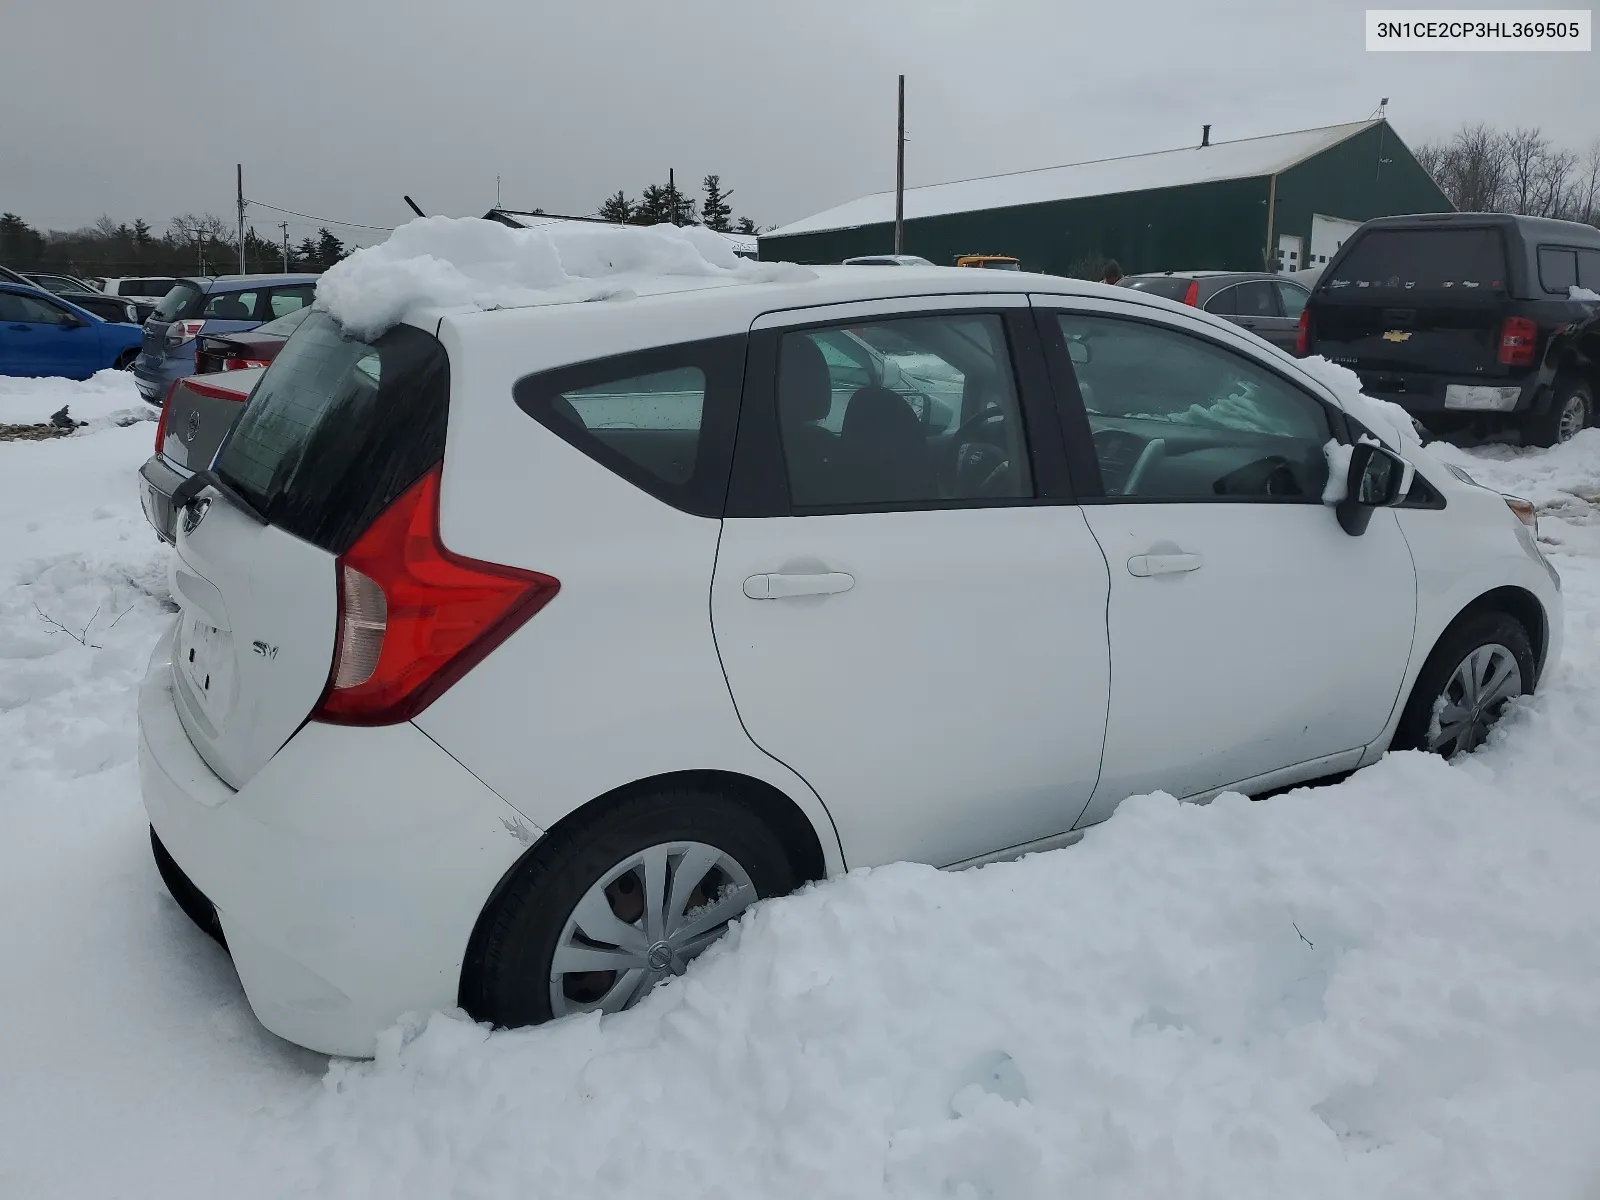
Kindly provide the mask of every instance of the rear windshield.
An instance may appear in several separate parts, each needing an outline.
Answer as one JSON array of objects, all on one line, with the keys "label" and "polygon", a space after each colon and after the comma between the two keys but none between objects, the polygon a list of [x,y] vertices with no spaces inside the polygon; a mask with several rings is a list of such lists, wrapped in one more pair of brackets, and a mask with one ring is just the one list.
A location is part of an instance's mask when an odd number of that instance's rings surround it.
[{"label": "rear windshield", "polygon": [[1472,289],[1506,289],[1506,253],[1499,230],[1491,228],[1433,228],[1429,229],[1376,229],[1358,236],[1343,259],[1326,275],[1328,289],[1376,289],[1386,291]]},{"label": "rear windshield", "polygon": [[283,316],[258,326],[253,332],[257,334],[265,334],[287,336],[299,327],[311,310],[309,307],[300,307]]},{"label": "rear windshield", "polygon": [[269,522],[330,552],[341,554],[388,504],[442,458],[449,391],[448,358],[437,339],[411,326],[400,325],[370,343],[346,338],[328,313],[312,310],[267,369],[217,459],[216,472]]},{"label": "rear windshield", "polygon": [[1015,271],[1020,271],[1020,263],[1013,261],[988,261],[979,264],[982,268]]},{"label": "rear windshield", "polygon": [[1146,277],[1126,278],[1121,281],[1126,287],[1174,300],[1181,300],[1187,291],[1190,281],[1185,278],[1162,276],[1158,277]]},{"label": "rear windshield", "polygon": [[170,321],[177,317],[197,297],[201,294],[201,289],[196,285],[185,281],[174,285],[162,298],[154,309],[154,317],[161,321]]}]

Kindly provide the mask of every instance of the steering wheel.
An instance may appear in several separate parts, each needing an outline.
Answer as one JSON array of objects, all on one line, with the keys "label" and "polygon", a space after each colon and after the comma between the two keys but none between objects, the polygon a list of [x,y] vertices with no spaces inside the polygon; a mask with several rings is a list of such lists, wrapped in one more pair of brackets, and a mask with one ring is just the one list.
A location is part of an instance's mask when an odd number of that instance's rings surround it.
[{"label": "steering wheel", "polygon": [[994,488],[1003,481],[1011,468],[1011,453],[996,441],[976,435],[985,426],[1005,421],[1005,412],[997,407],[989,407],[963,422],[951,439],[955,452],[951,473],[953,491],[961,498],[980,498],[990,496]]}]

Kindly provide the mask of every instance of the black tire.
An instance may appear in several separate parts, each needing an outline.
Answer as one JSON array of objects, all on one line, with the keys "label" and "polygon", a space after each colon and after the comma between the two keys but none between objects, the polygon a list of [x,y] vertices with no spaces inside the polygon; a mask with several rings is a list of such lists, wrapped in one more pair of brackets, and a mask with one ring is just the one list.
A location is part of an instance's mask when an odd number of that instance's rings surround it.
[{"label": "black tire", "polygon": [[1558,382],[1551,404],[1546,412],[1525,417],[1522,424],[1522,440],[1527,446],[1552,447],[1570,439],[1595,420],[1595,400],[1593,387],[1583,380],[1574,378]]},{"label": "black tire", "polygon": [[535,845],[516,867],[481,915],[463,967],[459,1003],[475,1019],[503,1028],[538,1024],[553,1018],[550,978],[553,957],[566,924],[584,895],[613,868],[650,847],[677,841],[702,842],[728,854],[741,865],[762,900],[794,891],[799,881],[777,835],[748,809],[717,792],[687,784],[631,798],[569,828],[557,830]]},{"label": "black tire", "polygon": [[[1501,611],[1485,610],[1460,618],[1446,631],[1424,664],[1397,727],[1392,749],[1427,749],[1435,704],[1458,668],[1474,651],[1487,646],[1499,645],[1509,650],[1516,661],[1521,677],[1521,694],[1531,693],[1535,681],[1536,663],[1530,635],[1519,620]],[[1441,750],[1447,758],[1453,756],[1454,749]]]},{"label": "black tire", "polygon": [[114,364],[114,369],[121,371],[131,371],[137,359],[139,351],[135,349],[130,349],[119,355]]},{"label": "black tire", "polygon": [[204,933],[226,949],[226,941],[215,906],[209,900],[181,869],[165,848],[155,830],[151,826],[150,837],[153,855],[160,875],[169,892],[180,908]]}]

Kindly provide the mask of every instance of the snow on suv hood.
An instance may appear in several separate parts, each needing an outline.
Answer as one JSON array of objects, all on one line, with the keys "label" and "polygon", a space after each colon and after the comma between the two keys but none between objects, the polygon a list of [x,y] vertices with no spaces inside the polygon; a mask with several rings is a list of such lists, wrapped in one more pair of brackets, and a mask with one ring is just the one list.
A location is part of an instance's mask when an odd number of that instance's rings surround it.
[{"label": "snow on suv hood", "polygon": [[619,276],[724,277],[742,282],[805,281],[816,277],[806,268],[786,263],[757,263],[739,258],[723,236],[700,227],[595,225],[521,229],[478,218],[424,217],[400,226],[382,244],[359,250],[327,271],[318,282],[317,299],[351,335],[370,341],[398,323],[411,306],[446,308],[470,305],[484,310],[551,302],[553,290],[562,289],[566,300],[612,298],[623,291],[614,280]]}]

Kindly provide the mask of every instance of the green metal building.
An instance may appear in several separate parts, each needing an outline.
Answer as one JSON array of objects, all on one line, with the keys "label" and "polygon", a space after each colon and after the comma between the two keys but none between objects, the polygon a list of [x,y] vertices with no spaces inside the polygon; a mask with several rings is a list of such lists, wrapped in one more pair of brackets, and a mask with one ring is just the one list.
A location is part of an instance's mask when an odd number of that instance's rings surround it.
[{"label": "green metal building", "polygon": [[[1452,205],[1384,119],[1225,142],[1211,142],[1207,126],[1197,146],[906,189],[903,251],[944,265],[967,253],[1017,256],[1026,270],[1057,274],[1089,273],[1105,258],[1117,259],[1125,273],[1177,270],[1296,270],[1324,264],[1352,229],[1373,216],[1449,211]],[[893,250],[894,194],[887,192],[866,196],[760,236],[759,258],[821,264]]]}]

